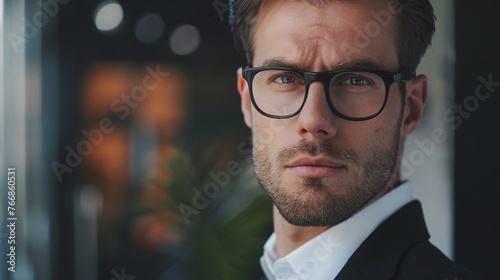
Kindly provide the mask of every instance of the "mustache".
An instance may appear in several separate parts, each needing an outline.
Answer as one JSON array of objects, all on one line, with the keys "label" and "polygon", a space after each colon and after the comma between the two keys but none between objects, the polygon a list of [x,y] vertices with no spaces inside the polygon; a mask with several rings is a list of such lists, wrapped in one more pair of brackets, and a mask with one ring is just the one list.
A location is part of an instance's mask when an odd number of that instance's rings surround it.
[{"label": "mustache", "polygon": [[298,143],[298,144],[284,148],[282,151],[280,151],[277,157],[278,162],[284,164],[292,160],[302,154],[306,154],[312,156],[323,155],[329,158],[333,159],[337,162],[344,164],[357,162],[357,158],[356,154],[352,151],[350,151],[337,147],[326,141],[318,142],[313,142],[303,139]]}]

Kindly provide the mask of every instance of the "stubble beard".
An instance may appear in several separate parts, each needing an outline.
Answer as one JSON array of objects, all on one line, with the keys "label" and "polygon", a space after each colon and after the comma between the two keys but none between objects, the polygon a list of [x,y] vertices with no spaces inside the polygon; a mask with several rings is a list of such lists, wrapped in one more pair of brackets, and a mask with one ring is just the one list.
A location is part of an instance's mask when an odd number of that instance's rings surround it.
[{"label": "stubble beard", "polygon": [[[401,118],[397,124],[389,143],[385,146],[378,146],[384,141],[373,141],[371,145],[362,151],[365,157],[354,151],[333,146],[330,142],[313,143],[303,140],[296,145],[284,148],[279,153],[275,160],[271,159],[266,144],[260,142],[254,130],[254,147],[253,154],[255,171],[262,187],[270,196],[279,212],[287,222],[293,225],[315,227],[324,226],[329,227],[334,226],[350,218],[360,210],[375,196],[380,193],[389,182],[396,166],[399,146],[399,134],[401,123]],[[283,186],[283,173],[285,164],[303,153],[312,156],[321,154],[340,162],[346,165],[351,177],[346,186],[340,187],[346,192],[341,194],[335,193],[334,189],[340,186],[333,186],[340,183],[334,178],[304,178],[295,183],[307,186],[294,189],[290,186]]]}]

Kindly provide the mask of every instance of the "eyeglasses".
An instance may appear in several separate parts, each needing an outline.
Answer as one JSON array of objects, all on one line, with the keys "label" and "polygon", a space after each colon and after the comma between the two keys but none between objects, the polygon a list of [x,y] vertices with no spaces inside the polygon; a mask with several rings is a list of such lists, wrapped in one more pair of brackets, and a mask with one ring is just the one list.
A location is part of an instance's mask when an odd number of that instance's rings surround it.
[{"label": "eyeglasses", "polygon": [[270,118],[281,119],[289,118],[298,114],[303,107],[307,98],[309,86],[314,82],[318,81],[323,83],[326,100],[330,109],[338,116],[344,119],[354,121],[362,121],[372,119],[382,112],[387,101],[391,85],[395,82],[401,82],[411,80],[415,75],[414,70],[395,73],[381,70],[356,68],[325,72],[308,72],[286,67],[258,67],[243,69],[242,74],[248,85],[252,104],[260,114]]}]

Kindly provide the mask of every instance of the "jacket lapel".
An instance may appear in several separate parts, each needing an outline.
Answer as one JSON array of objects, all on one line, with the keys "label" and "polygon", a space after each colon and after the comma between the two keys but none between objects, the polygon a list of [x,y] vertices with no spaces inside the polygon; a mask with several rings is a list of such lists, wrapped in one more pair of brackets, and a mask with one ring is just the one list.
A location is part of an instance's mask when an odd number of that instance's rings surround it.
[{"label": "jacket lapel", "polygon": [[418,242],[428,240],[430,236],[427,230],[420,201],[414,200],[403,207],[378,226],[375,230],[360,246],[351,257],[335,279],[336,280],[367,279],[390,279],[394,277],[400,260],[409,247]]}]

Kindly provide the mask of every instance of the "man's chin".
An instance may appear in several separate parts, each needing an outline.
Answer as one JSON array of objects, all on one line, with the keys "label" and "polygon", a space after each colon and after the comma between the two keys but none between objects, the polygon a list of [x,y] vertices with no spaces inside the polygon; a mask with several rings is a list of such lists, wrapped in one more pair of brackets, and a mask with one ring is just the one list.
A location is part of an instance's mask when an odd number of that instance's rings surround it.
[{"label": "man's chin", "polygon": [[330,189],[331,189],[335,188],[335,184],[338,180],[337,179],[333,177],[328,177],[330,178],[304,178],[299,180],[299,182],[302,186],[309,187],[330,187]]},{"label": "man's chin", "polygon": [[336,225],[344,221],[349,218],[349,216],[339,221],[330,217],[322,216],[306,215],[305,216],[303,212],[300,216],[296,213],[292,213],[287,211],[279,211],[281,215],[289,224],[300,227],[331,227]]},{"label": "man's chin", "polygon": [[332,194],[331,189],[327,186],[313,186],[301,185],[300,189],[304,191],[284,192],[275,193],[271,195],[274,204],[283,218],[292,225],[304,227],[331,227],[343,222],[358,212],[366,203],[366,199],[353,197],[347,194]]}]

